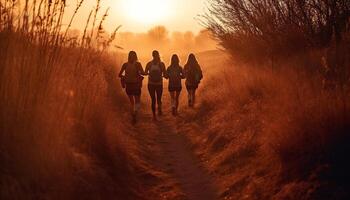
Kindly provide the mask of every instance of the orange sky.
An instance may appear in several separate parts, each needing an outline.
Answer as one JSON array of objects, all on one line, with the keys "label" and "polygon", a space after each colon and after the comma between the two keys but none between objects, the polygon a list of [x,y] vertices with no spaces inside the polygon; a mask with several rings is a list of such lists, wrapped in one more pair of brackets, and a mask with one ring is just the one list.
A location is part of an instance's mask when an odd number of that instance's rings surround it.
[{"label": "orange sky", "polygon": [[[203,28],[195,18],[196,18],[205,11],[206,5],[206,0],[101,0],[102,4],[102,10],[104,10],[108,7],[110,7],[109,17],[105,23],[105,29],[110,31],[119,25],[123,25],[120,31],[141,32],[145,32],[156,25],[165,25],[169,31],[190,31],[197,32]],[[85,0],[85,2],[77,17],[74,21],[73,28],[77,28],[82,29],[86,21],[88,13],[96,5],[96,0]],[[72,13],[76,4],[76,0],[69,0],[67,7],[69,13]]]}]

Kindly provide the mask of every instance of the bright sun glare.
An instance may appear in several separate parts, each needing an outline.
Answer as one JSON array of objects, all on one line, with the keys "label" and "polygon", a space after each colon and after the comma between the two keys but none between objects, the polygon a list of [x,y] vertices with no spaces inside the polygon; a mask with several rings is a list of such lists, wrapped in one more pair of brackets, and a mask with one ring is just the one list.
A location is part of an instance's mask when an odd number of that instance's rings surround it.
[{"label": "bright sun glare", "polygon": [[123,0],[123,5],[124,11],[126,16],[130,17],[132,19],[141,23],[155,23],[160,21],[165,18],[170,14],[171,9],[171,0]]}]

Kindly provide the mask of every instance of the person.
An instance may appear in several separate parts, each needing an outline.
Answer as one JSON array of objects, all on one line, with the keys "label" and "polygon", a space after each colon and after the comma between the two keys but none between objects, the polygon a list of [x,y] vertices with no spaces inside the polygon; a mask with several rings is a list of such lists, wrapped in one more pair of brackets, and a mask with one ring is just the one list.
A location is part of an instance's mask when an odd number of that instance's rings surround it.
[{"label": "person", "polygon": [[153,115],[153,119],[156,120],[156,102],[158,106],[158,115],[162,115],[162,103],[163,83],[163,78],[165,75],[165,66],[163,62],[161,61],[159,52],[155,50],[152,53],[153,58],[152,61],[148,62],[146,66],[145,73],[149,76],[148,81],[148,90],[151,97],[152,102],[151,105]]},{"label": "person", "polygon": [[200,66],[194,54],[191,53],[188,58],[187,62],[184,67],[184,74],[186,79],[185,83],[188,94],[188,103],[189,107],[193,107],[195,103],[195,94],[199,84],[203,77],[202,71]]},{"label": "person", "polygon": [[136,115],[140,108],[140,101],[141,91],[143,76],[145,73],[140,62],[138,62],[138,58],[136,52],[134,51],[130,51],[128,57],[128,61],[122,65],[122,67],[120,71],[119,76],[121,79],[122,85],[125,85],[125,89],[130,101],[133,121],[135,124],[136,120]]},{"label": "person", "polygon": [[183,68],[179,65],[179,58],[175,53],[171,58],[171,63],[169,67],[167,68],[166,73],[166,78],[170,80],[169,81],[168,89],[170,93],[171,99],[172,115],[176,115],[178,111],[179,99],[180,93],[182,89],[182,86],[181,79],[184,78]]}]

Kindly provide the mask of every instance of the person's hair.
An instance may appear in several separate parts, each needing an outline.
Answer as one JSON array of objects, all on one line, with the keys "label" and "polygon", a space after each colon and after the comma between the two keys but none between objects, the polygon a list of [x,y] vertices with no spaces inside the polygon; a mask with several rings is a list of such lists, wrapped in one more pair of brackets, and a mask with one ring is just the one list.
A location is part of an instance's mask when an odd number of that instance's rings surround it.
[{"label": "person's hair", "polygon": [[190,55],[189,53],[188,59],[186,65],[196,67],[194,66],[198,66],[198,62],[194,54],[192,52]]},{"label": "person's hair", "polygon": [[178,66],[180,61],[179,62],[179,58],[177,54],[173,54],[171,58],[171,66]]},{"label": "person's hair", "polygon": [[133,63],[137,61],[138,61],[138,59],[137,55],[135,51],[130,51],[128,55],[128,63]]},{"label": "person's hair", "polygon": [[153,62],[160,63],[161,61],[159,52],[156,50],[155,49],[152,53],[153,58]]}]

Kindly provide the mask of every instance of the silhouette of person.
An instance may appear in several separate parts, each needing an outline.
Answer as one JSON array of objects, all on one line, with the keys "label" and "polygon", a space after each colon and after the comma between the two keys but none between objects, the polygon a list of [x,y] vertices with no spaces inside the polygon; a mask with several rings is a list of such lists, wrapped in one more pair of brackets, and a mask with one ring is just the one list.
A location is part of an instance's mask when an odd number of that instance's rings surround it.
[{"label": "silhouette of person", "polygon": [[179,58],[175,53],[171,58],[171,63],[169,67],[167,68],[166,73],[166,78],[170,80],[169,81],[168,89],[170,93],[171,99],[172,115],[176,115],[178,111],[179,101],[179,97],[182,89],[182,85],[181,81],[184,77],[183,69],[179,64]]},{"label": "silhouette of person", "polygon": [[161,60],[160,55],[158,51],[154,50],[152,53],[153,58],[146,66],[145,73],[149,76],[148,79],[148,90],[151,97],[152,102],[151,105],[153,115],[153,119],[156,120],[156,103],[158,107],[158,115],[162,115],[162,103],[163,83],[163,76],[164,78],[166,72],[164,63]]},{"label": "silhouette of person", "polygon": [[184,74],[186,79],[185,83],[188,94],[188,103],[189,107],[194,107],[196,96],[195,98],[196,88],[197,90],[199,84],[203,77],[202,71],[200,66],[194,54],[191,53],[188,58],[187,62],[184,67]]},{"label": "silhouette of person", "polygon": [[136,121],[136,115],[140,108],[140,101],[141,91],[143,76],[145,73],[140,62],[138,62],[138,58],[136,52],[134,51],[130,51],[128,57],[128,61],[122,65],[122,67],[120,71],[119,76],[121,78],[122,86],[125,87],[126,92],[129,98],[131,105],[132,116],[133,122],[134,124]]}]

